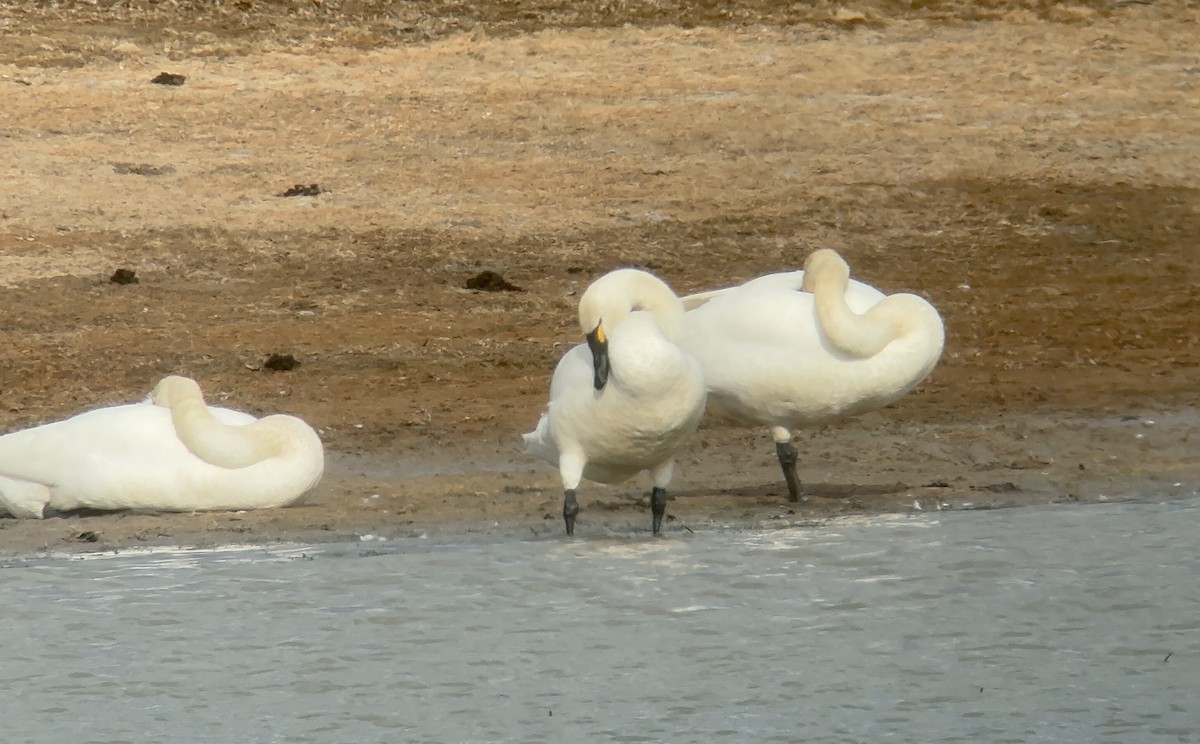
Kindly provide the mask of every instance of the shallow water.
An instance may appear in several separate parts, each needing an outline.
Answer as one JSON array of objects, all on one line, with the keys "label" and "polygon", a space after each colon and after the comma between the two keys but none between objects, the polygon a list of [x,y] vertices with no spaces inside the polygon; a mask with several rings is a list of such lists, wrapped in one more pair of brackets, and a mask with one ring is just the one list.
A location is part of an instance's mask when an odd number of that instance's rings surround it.
[{"label": "shallow water", "polygon": [[565,539],[477,543],[410,540],[334,546],[164,552],[11,562],[0,574],[4,662],[0,667],[4,742],[537,742],[577,741],[766,742],[1192,742],[1200,739],[1200,560],[1195,549],[1200,500],[884,517],[814,529],[700,533],[683,538]]}]

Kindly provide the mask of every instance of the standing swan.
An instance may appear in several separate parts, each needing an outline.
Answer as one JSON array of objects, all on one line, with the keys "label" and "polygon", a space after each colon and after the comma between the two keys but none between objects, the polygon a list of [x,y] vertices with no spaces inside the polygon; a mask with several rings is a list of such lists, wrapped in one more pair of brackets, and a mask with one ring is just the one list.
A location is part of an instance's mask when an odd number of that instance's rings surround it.
[{"label": "standing swan", "polygon": [[608,273],[590,285],[579,302],[579,323],[587,341],[564,354],[552,376],[549,405],[534,431],[523,436],[527,452],[558,466],[565,491],[563,513],[567,534],[572,536],[577,512],[576,490],[582,478],[605,483],[621,482],[643,470],[651,470],[654,482],[651,498],[653,534],[660,534],[666,503],[666,491],[673,474],[675,455],[698,426],[706,403],[705,386],[699,364],[676,344],[684,326],[684,308],[667,284],[642,270],[623,269]]},{"label": "standing swan", "polygon": [[940,357],[944,342],[944,325],[934,306],[913,294],[884,295],[868,285],[850,281],[848,264],[833,250],[822,249],[810,254],[804,271],[767,275],[737,287],[682,298],[688,310],[684,347],[701,362],[712,403],[747,423],[770,426],[791,502],[801,499],[801,485],[796,471],[797,451],[791,443],[792,429],[852,416],[885,406],[905,395],[930,373]]},{"label": "standing swan", "polygon": [[60,512],[80,509],[174,511],[234,510],[283,506],[313,489],[324,471],[323,443],[309,425],[294,416],[274,415],[259,419],[245,413],[205,405],[199,386],[191,379],[172,375],[159,382],[148,402],[96,409],[65,420],[0,436],[0,510],[22,518],[42,518],[47,508]]}]

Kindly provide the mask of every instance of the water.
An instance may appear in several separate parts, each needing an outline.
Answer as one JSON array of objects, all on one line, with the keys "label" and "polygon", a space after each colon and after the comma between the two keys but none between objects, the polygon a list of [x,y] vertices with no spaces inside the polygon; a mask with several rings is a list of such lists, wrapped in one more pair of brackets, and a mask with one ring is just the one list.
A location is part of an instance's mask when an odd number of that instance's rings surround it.
[{"label": "water", "polygon": [[483,543],[416,540],[309,548],[235,549],[16,562],[0,571],[1,717],[5,742],[644,742],[1192,742],[1200,740],[1200,565],[1196,540],[1200,501],[1035,508],[881,518],[823,528],[764,532],[710,532],[672,539],[552,539]]}]

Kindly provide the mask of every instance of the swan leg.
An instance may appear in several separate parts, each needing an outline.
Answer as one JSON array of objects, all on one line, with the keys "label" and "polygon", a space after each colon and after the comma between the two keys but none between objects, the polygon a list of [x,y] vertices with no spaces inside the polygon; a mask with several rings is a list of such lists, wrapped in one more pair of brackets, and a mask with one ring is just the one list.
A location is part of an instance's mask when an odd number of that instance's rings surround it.
[{"label": "swan leg", "polygon": [[667,488],[673,477],[675,459],[671,457],[651,470],[654,485],[650,498],[652,514],[652,534],[658,536],[661,532],[661,526],[665,511],[667,499]]},{"label": "swan leg", "polygon": [[783,472],[788,491],[788,501],[797,502],[803,499],[802,485],[797,473],[798,452],[790,442],[776,442],[776,453]]},{"label": "swan leg", "polygon": [[788,501],[797,502],[803,500],[802,486],[797,473],[798,452],[791,442],[792,434],[790,430],[782,426],[771,426],[771,433],[776,446],[776,454],[783,472],[788,491]]},{"label": "swan leg", "polygon": [[650,500],[652,513],[652,535],[659,535],[661,532],[661,527],[666,508],[667,498],[667,492],[665,488],[653,487]]},{"label": "swan leg", "polygon": [[569,536],[573,536],[576,517],[580,509],[576,499],[576,493],[574,489],[567,489],[564,494],[563,516],[565,521],[566,533]]},{"label": "swan leg", "polygon": [[579,454],[569,451],[559,453],[559,468],[564,488],[564,499],[563,514],[567,536],[573,536],[576,517],[580,510],[576,497],[576,489],[581,481],[586,460]]}]

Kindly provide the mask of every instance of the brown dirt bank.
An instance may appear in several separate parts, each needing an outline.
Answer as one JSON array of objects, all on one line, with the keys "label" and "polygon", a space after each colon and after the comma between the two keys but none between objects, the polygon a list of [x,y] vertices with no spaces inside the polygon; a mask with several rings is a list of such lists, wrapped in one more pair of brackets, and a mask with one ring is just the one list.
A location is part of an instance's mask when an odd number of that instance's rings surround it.
[{"label": "brown dirt bank", "polygon": [[[517,436],[536,422],[555,360],[575,338],[573,300],[594,276],[619,265],[647,265],[687,292],[796,266],[818,244],[840,247],[857,276],[888,291],[919,291],[942,311],[949,335],[942,364],[918,391],[886,411],[801,437],[813,500],[788,514],[766,436],[710,421],[684,457],[670,508],[676,528],[810,519],[845,511],[1020,503],[1194,492],[1200,321],[1200,178],[1200,57],[1192,41],[1197,12],[1183,4],[929,3],[908,13],[878,2],[840,11],[836,5],[722,4],[687,19],[671,4],[424,5],[416,21],[372,3],[222,3],[164,8],[133,2],[118,6],[7,4],[0,10],[0,273],[2,430],[16,429],[145,394],[164,373],[195,376],[215,403],[302,415],[321,430],[331,454],[328,477],[304,506],[249,515],[102,515],[32,523],[0,520],[0,551],[490,529],[522,532],[558,529],[556,474],[520,456]],[[587,488],[580,531],[644,527],[634,482],[620,489]],[[493,269],[524,292],[467,291],[467,278]],[[259,369],[269,353],[293,353],[302,365],[286,373]],[[187,75],[182,87],[149,84],[163,69]],[[291,185],[319,183],[318,196],[279,197]],[[116,268],[136,270],[139,284],[109,283]]]},{"label": "brown dirt bank", "polygon": [[[769,436],[720,426],[704,427],[682,459],[668,508],[667,536],[717,529],[820,525],[837,517],[887,512],[988,509],[1051,503],[1093,503],[1137,498],[1166,499],[1200,496],[1200,477],[1192,457],[1200,428],[1200,412],[1149,417],[1073,418],[1069,416],[1006,416],[1003,422],[945,423],[902,423],[879,413],[812,435],[803,465],[808,501],[788,504]],[[301,505],[254,512],[162,515],[124,513],[42,520],[0,520],[0,555],[72,552],[160,545],[212,546],[231,543],[322,542],[382,537],[493,535],[505,538],[562,535],[560,485],[550,469],[523,461],[513,441],[495,444],[477,439],[445,443],[441,448],[355,455],[332,453],[326,482]],[[615,487],[586,486],[577,537],[649,534],[649,509],[643,482]]]}]

